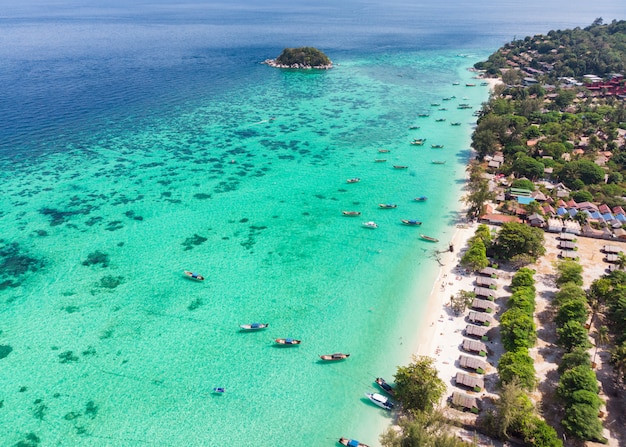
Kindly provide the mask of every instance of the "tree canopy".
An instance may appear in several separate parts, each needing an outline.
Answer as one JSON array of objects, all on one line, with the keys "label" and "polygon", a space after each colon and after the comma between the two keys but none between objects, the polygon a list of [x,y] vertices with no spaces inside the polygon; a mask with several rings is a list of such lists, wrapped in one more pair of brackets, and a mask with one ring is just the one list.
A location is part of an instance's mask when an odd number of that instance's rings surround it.
[{"label": "tree canopy", "polygon": [[404,410],[428,411],[433,409],[441,399],[446,389],[445,383],[438,376],[437,371],[432,358],[423,356],[415,356],[412,363],[407,366],[403,366],[399,367],[395,376],[395,394],[397,398],[402,404]]},{"label": "tree canopy", "polygon": [[307,67],[318,67],[327,66],[332,64],[331,60],[321,51],[312,47],[300,47],[298,48],[285,48],[282,52],[276,59],[276,63],[283,65],[290,66],[300,65]]},{"label": "tree canopy", "polygon": [[510,260],[519,255],[530,255],[534,260],[545,253],[544,240],[544,235],[543,230],[523,224],[515,222],[510,222],[504,224],[498,233],[493,248],[499,257]]}]

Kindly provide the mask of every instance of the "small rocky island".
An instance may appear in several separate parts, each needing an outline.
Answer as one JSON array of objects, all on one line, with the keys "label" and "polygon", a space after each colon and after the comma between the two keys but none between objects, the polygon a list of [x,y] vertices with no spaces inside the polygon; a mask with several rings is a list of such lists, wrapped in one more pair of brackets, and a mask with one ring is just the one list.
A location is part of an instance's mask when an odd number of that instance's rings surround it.
[{"label": "small rocky island", "polygon": [[281,68],[304,69],[329,69],[333,67],[332,61],[321,51],[312,47],[301,47],[297,48],[285,48],[280,55],[275,59],[266,59],[263,63],[273,67]]}]

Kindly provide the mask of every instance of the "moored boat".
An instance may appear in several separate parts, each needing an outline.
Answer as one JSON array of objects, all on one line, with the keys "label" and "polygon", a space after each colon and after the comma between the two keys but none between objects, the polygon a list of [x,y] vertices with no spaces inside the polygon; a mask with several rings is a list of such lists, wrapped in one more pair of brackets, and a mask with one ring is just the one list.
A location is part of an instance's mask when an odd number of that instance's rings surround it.
[{"label": "moored boat", "polygon": [[440,118],[436,119],[436,122],[445,122],[446,120],[446,118]]},{"label": "moored boat", "polygon": [[420,126],[412,125],[414,126],[409,126],[409,129],[412,130],[420,129]]},{"label": "moored boat", "polygon": [[444,148],[444,145],[440,144],[433,144],[432,143],[431,148]]},{"label": "moored boat", "polygon": [[421,196],[419,197],[414,198],[414,201],[418,201],[419,202],[428,200],[426,196]]},{"label": "moored boat", "polygon": [[459,126],[463,123],[459,122],[452,122],[451,125],[454,126]]},{"label": "moored boat", "polygon": [[439,242],[439,240],[433,237],[428,236],[423,234],[420,234],[420,237],[424,240],[432,242]]},{"label": "moored boat", "polygon": [[401,221],[404,225],[411,226],[418,226],[422,225],[422,222],[420,221],[414,220],[410,220],[402,219]]},{"label": "moored boat", "polygon": [[381,153],[388,153],[391,151],[388,149],[379,149],[378,152]]},{"label": "moored boat", "polygon": [[418,117],[428,117],[431,115],[423,113],[422,114],[418,114]]},{"label": "moored boat", "polygon": [[375,159],[374,161],[377,163],[382,163],[388,161],[385,159]]},{"label": "moored boat", "polygon": [[196,280],[200,281],[204,281],[205,279],[203,276],[193,272],[189,271],[184,271],[184,274],[190,278]]},{"label": "moored boat", "polygon": [[365,393],[365,394],[370,400],[371,401],[378,406],[389,411],[393,409],[394,405],[388,398],[377,393]]},{"label": "moored boat", "polygon": [[216,394],[223,394],[225,392],[225,388],[223,387],[214,387],[213,389],[213,393]]},{"label": "moored boat", "polygon": [[345,216],[352,216],[350,217],[360,216],[361,214],[361,212],[357,211],[342,211],[342,214]]},{"label": "moored boat", "polygon": [[474,83],[466,83],[466,87],[473,87],[477,85]]},{"label": "moored boat", "polygon": [[375,379],[375,381],[382,390],[387,393],[391,395],[395,394],[393,389],[383,378],[379,377]]},{"label": "moored boat", "polygon": [[335,354],[321,355],[319,356],[321,360],[326,361],[338,361],[347,359],[350,355],[351,354],[337,353],[333,353]]},{"label": "moored boat", "polygon": [[241,324],[240,327],[243,330],[247,331],[251,331],[263,329],[267,328],[269,325],[269,323],[252,323],[248,324]]},{"label": "moored boat", "polygon": [[369,446],[360,442],[356,440],[347,438],[341,437],[338,441],[339,444],[350,447],[369,447]]},{"label": "moored boat", "polygon": [[360,178],[349,178],[348,180],[347,178],[347,183],[355,183],[360,182]]},{"label": "moored boat", "polygon": [[278,338],[274,340],[277,344],[286,346],[297,345],[301,344],[301,340],[290,338]]},{"label": "moored boat", "polygon": [[409,166],[399,165],[393,165],[393,168],[396,169],[407,169],[408,167]]},{"label": "moored boat", "polygon": [[375,222],[371,221],[367,221],[369,222],[364,222],[362,225],[366,228],[374,229],[378,228],[378,226]]},{"label": "moored boat", "polygon": [[394,204],[391,203],[387,204],[379,204],[379,207],[383,209],[390,209],[397,208],[397,204]]},{"label": "moored boat", "polygon": [[438,164],[442,165],[446,163],[446,161],[434,160],[432,160],[433,165],[434,164]]}]

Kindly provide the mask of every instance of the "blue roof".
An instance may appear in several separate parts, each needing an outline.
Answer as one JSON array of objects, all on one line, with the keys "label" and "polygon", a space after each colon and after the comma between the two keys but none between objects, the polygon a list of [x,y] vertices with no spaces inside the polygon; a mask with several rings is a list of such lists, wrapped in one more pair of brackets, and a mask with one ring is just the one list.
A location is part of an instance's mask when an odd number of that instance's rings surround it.
[{"label": "blue roof", "polygon": [[602,218],[606,221],[609,221],[614,219],[614,216],[610,213],[604,213],[606,214],[602,214]]},{"label": "blue roof", "polygon": [[616,219],[622,222],[626,222],[626,216],[624,214],[618,213],[620,214],[616,214],[615,217]]},{"label": "blue roof", "polygon": [[531,197],[527,197],[519,196],[517,198],[518,203],[522,204],[523,205],[527,205],[534,201],[535,199]]},{"label": "blue roof", "polygon": [[602,215],[597,211],[595,211],[590,213],[589,212],[590,217],[594,219],[603,219]]},{"label": "blue roof", "polygon": [[568,211],[568,212],[571,217],[573,217],[577,215],[578,213],[579,212],[575,209],[573,208]]},{"label": "blue roof", "polygon": [[556,212],[557,214],[557,215],[561,216],[565,214],[567,214],[567,210],[563,207],[559,207]]}]

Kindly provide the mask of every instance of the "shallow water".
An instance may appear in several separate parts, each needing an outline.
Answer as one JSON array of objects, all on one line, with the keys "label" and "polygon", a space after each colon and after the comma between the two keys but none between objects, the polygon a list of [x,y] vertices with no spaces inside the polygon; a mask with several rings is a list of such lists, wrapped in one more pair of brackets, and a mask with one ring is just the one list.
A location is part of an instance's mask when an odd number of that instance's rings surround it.
[{"label": "shallow water", "polygon": [[[58,10],[9,9],[1,48],[7,66],[2,75],[0,148],[4,195],[0,196],[0,294],[1,304],[0,343],[1,387],[0,429],[8,446],[37,436],[43,445],[330,445],[341,436],[357,437],[372,446],[390,418],[364,398],[378,375],[391,380],[397,365],[407,362],[419,341],[415,339],[438,266],[434,254],[451,240],[475,111],[488,92],[466,69],[496,48],[491,44],[509,30],[471,31],[437,33],[434,25],[410,32],[399,2],[383,14],[376,5],[356,3],[358,13],[327,5],[337,15],[320,29],[295,34],[331,44],[329,54],[339,66],[328,72],[301,72],[273,69],[258,62],[280,51],[286,30],[269,31],[286,16],[278,8],[170,7],[158,3],[141,8]],[[293,33],[319,15],[303,5],[288,15]],[[340,351],[352,353],[344,363],[320,364],[317,355]],[[270,322],[265,331],[240,333],[239,323]],[[284,348],[273,345],[274,337],[302,338],[301,346]],[[198,283],[183,276],[183,270],[196,270],[208,279]],[[421,228],[402,226],[400,219],[422,220]],[[419,239],[420,232],[441,239],[437,245]],[[344,217],[342,210],[361,210],[361,217]],[[380,224],[376,231],[361,227],[369,219]],[[408,144],[417,137],[428,138],[423,147]],[[396,203],[397,209],[379,209],[379,203]],[[210,393],[217,386],[227,388],[223,396]],[[458,110],[458,103],[470,103],[474,109]],[[428,195],[427,202],[414,202],[413,197]],[[244,28],[242,18],[257,20]],[[363,43],[376,40],[373,50]],[[360,176],[359,184],[345,181]]]}]

